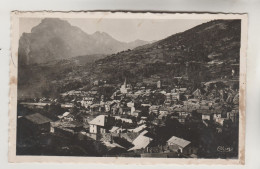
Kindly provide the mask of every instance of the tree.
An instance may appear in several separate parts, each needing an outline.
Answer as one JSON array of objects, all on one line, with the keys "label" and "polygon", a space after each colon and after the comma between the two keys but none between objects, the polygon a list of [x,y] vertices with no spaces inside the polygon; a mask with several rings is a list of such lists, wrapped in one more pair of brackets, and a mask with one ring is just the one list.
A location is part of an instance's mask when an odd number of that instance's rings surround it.
[{"label": "tree", "polygon": [[156,115],[155,114],[151,112],[148,116],[147,120],[151,122],[155,119]]},{"label": "tree", "polygon": [[63,109],[61,108],[61,104],[57,103],[59,104],[52,103],[49,108],[49,112],[53,113],[57,115],[59,115],[63,113]]},{"label": "tree", "polygon": [[79,112],[79,108],[77,106],[73,106],[71,110],[70,108],[70,112],[75,115],[76,114]]}]

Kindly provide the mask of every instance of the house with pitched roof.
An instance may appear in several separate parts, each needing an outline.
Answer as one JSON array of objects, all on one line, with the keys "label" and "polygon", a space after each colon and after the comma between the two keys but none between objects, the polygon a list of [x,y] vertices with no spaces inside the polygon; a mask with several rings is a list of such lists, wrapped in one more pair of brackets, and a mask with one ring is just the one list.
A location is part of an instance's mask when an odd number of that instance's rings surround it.
[{"label": "house with pitched roof", "polygon": [[197,154],[197,148],[193,148],[195,147],[191,146],[191,142],[187,140],[174,136],[172,136],[167,142],[168,149],[171,151],[180,153],[184,155],[186,155]]},{"label": "house with pitched roof", "polygon": [[50,132],[51,126],[50,122],[53,121],[39,113],[34,113],[36,114],[31,114],[23,117],[19,119],[18,123],[20,130],[21,128],[29,132],[33,133],[37,133]]},{"label": "house with pitched roof", "polygon": [[134,146],[127,151],[138,151],[146,149],[153,139],[154,138],[151,138],[147,136],[144,135],[148,133],[147,129],[146,131],[145,129],[132,143]]},{"label": "house with pitched roof", "polygon": [[105,115],[100,115],[98,116],[91,121],[89,123],[90,127],[89,132],[92,133],[106,133],[106,132],[107,116]]},{"label": "house with pitched roof", "polygon": [[141,125],[133,129],[128,129],[129,132],[133,132],[136,133],[141,132],[145,129],[147,128],[146,124],[142,124],[144,125]]},{"label": "house with pitched roof", "polygon": [[201,90],[200,89],[197,89],[191,94],[195,97],[193,98],[199,99],[197,98],[201,98],[202,94],[201,95]]}]

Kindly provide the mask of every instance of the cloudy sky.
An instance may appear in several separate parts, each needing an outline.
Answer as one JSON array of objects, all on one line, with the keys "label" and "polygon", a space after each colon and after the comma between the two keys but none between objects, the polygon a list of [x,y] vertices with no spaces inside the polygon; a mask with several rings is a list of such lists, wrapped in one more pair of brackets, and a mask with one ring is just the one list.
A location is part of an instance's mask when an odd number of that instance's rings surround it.
[{"label": "cloudy sky", "polygon": [[[71,25],[76,26],[80,28],[88,34],[92,34],[96,32],[96,31],[105,32],[109,34],[114,38],[120,41],[127,42],[133,41],[138,39],[143,40],[149,41],[158,40],[165,38],[176,33],[182,32],[193,27],[198,25],[210,21],[208,20],[191,20],[187,19],[183,20],[177,19],[170,19],[172,20],[166,19],[161,20],[155,19],[96,19],[84,19],[80,18],[66,19],[63,18],[63,20],[67,20]],[[20,18],[20,37],[24,31],[25,32],[30,33],[32,28],[37,25],[41,22],[41,18]]]}]

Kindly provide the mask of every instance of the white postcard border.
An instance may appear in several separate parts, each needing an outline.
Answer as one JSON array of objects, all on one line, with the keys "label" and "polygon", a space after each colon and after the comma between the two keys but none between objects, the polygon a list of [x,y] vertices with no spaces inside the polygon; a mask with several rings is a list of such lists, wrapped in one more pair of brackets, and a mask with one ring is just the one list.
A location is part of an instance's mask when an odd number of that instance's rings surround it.
[{"label": "white postcard border", "polygon": [[[191,164],[199,164],[208,165],[219,164],[224,165],[245,164],[245,124],[246,116],[245,118],[246,102],[246,64],[247,34],[247,19],[247,14],[227,14],[219,13],[215,14],[207,13],[168,13],[136,12],[117,12],[91,11],[87,12],[83,11],[79,12],[63,12],[43,11],[27,12],[15,11],[11,13],[11,43],[10,66],[10,80],[9,85],[10,89],[9,94],[9,162],[15,162],[22,163],[26,162],[63,163],[87,163],[98,164],[96,163],[105,164],[141,164],[145,165],[158,164],[180,164],[184,165]],[[99,19],[108,18],[125,18],[131,19],[135,18],[142,19],[212,19],[241,19],[241,38],[240,61],[240,69],[239,112],[239,159],[187,159],[165,158],[144,158],[100,157],[96,157],[48,156],[16,156],[16,128],[17,106],[17,93],[18,55],[19,33],[19,17],[37,18],[42,18],[46,17],[55,18],[101,18]]]}]

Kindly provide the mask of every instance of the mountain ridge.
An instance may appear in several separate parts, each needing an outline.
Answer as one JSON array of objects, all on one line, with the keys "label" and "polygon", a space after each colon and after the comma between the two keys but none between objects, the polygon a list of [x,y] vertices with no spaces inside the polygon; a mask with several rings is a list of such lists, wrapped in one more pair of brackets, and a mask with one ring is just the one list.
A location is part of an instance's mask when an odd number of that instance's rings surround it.
[{"label": "mountain ridge", "polygon": [[143,45],[149,43],[149,42],[144,41],[136,43],[134,42],[128,43],[119,41],[115,39],[110,35],[104,32],[96,32],[92,34],[88,34],[79,28],[75,26],[73,26],[67,21],[55,18],[46,18],[41,21],[41,23],[31,29],[31,33],[23,33],[19,41],[19,47],[18,51],[20,64],[27,64],[42,63],[47,62],[53,60],[61,59],[65,59],[77,56],[81,56],[96,55],[107,55],[129,49],[132,49],[138,46]]}]

